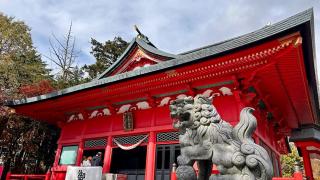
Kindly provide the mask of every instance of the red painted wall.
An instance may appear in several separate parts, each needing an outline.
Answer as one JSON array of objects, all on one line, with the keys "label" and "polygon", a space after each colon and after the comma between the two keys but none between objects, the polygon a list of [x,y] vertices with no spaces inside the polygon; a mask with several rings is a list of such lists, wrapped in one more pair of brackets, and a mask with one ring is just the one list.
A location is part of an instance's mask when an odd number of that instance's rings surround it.
[{"label": "red painted wall", "polygon": [[[110,133],[122,132],[121,134],[125,133],[123,130],[123,119],[122,114],[115,114],[117,115],[106,116],[102,116],[91,119],[79,120],[74,121],[67,123],[62,127],[62,131],[61,136],[59,142],[73,142],[80,142],[80,139],[85,138],[96,136],[99,137],[107,136],[109,132]],[[149,131],[147,128],[153,127],[156,131],[163,131],[162,126],[170,126],[170,128],[172,124],[172,120],[170,116],[169,106],[164,106],[162,107],[153,108],[145,110],[138,110],[133,112],[134,116],[134,131],[128,132],[126,133],[134,133],[138,130],[138,132],[145,131]],[[229,122],[234,126],[239,120],[239,108],[234,96],[224,96],[220,97],[216,97],[213,102],[219,113],[224,120]]]}]

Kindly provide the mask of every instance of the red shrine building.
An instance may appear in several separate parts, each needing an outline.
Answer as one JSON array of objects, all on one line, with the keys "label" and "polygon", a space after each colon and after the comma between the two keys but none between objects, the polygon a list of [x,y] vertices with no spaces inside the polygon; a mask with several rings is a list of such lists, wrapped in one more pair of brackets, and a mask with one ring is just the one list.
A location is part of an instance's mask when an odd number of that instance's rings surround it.
[{"label": "red shrine building", "polygon": [[52,170],[52,179],[64,179],[68,165],[80,166],[83,156],[94,156],[97,152],[102,152],[103,165],[103,173],[127,174],[129,179],[168,180],[172,166],[180,152],[180,148],[178,140],[178,132],[173,128],[168,105],[173,99],[200,94],[213,97],[213,103],[224,120],[228,121],[233,125],[238,122],[240,110],[244,107],[249,106],[254,108],[258,123],[254,138],[256,142],[261,145],[268,151],[273,163],[275,176],[281,176],[279,156],[288,152],[288,138],[296,144],[303,159],[306,176],[312,179],[312,167],[309,159],[320,155],[319,101],[318,100],[313,12],[312,8],[274,24],[265,26],[258,30],[235,38],[204,47],[179,54],[172,54],[161,51],[152,44],[147,37],[139,32],[116,62],[95,79],[90,82],[40,96],[9,102],[8,106],[15,109],[16,113],[53,124],[61,128],[61,133]]}]

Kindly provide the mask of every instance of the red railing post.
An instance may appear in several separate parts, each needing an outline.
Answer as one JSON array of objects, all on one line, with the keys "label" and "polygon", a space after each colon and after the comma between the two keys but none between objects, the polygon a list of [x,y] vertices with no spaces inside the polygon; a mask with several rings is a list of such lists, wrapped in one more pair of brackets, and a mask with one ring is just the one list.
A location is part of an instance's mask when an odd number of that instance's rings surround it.
[{"label": "red railing post", "polygon": [[6,180],[10,180],[11,174],[10,170],[9,172],[7,172],[6,176]]},{"label": "red railing post", "polygon": [[295,166],[294,172],[295,171],[293,175],[294,180],[303,180],[303,176],[301,170],[300,172],[300,167],[298,163],[296,161]]},{"label": "red railing post", "polygon": [[173,180],[177,180],[176,173],[176,165],[177,164],[173,163],[173,167],[171,173],[171,178],[169,179]]},{"label": "red railing post", "polygon": [[307,151],[306,147],[302,147],[300,148],[301,150],[302,155],[305,171],[305,173],[308,179],[309,178],[310,180],[314,180],[313,175],[312,168],[311,164],[310,157],[308,150]]},{"label": "red railing post", "polygon": [[2,163],[1,158],[0,159],[0,178],[1,178],[3,173],[4,167]]},{"label": "red railing post", "polygon": [[294,179],[297,180],[303,180],[303,176],[301,172],[295,172],[293,175]]},{"label": "red railing post", "polygon": [[51,176],[51,172],[50,169],[49,169],[46,174],[45,176],[45,180],[50,180]]}]

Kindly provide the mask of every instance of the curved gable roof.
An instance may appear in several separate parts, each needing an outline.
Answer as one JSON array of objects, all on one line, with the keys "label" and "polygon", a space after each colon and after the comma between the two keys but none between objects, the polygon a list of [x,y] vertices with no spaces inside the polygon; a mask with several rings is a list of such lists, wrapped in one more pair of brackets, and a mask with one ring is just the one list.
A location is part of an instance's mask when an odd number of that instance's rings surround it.
[{"label": "curved gable roof", "polygon": [[143,36],[139,35],[133,39],[125,50],[119,58],[108,68],[102,73],[95,78],[94,80],[96,80],[104,78],[111,74],[114,70],[123,64],[126,59],[130,54],[137,46],[150,53],[159,56],[164,57],[164,60],[168,60],[178,58],[179,56],[180,55],[176,55],[168,53],[167,53],[158,49],[150,42],[146,36]]}]

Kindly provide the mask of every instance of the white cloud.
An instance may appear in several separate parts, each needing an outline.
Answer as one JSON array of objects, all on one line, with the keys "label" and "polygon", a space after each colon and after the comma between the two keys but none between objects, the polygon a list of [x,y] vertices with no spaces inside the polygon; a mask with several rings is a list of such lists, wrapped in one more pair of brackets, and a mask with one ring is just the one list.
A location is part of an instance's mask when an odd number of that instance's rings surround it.
[{"label": "white cloud", "polygon": [[[320,30],[320,4],[315,0],[296,0],[280,1],[276,0],[264,1],[226,0],[204,1],[180,0],[179,1],[165,0],[159,1],[153,0],[123,1],[125,0],[109,1],[102,0],[90,1],[68,0],[0,0],[0,11],[24,21],[32,28],[32,34],[35,45],[42,54],[48,54],[49,45],[48,40],[53,32],[60,37],[65,34],[71,21],[73,22],[73,34],[76,36],[77,46],[82,52],[78,60],[80,65],[93,63],[94,59],[90,54],[90,38],[93,37],[101,41],[111,39],[115,36],[120,36],[129,41],[135,36],[132,25],[137,24],[143,33],[147,35],[154,44],[159,48],[166,51],[174,53],[179,53],[247,33],[260,28],[270,22],[274,23],[313,6],[315,13],[315,26],[316,42],[319,42]],[[319,53],[319,43],[317,43],[317,52]]]}]

